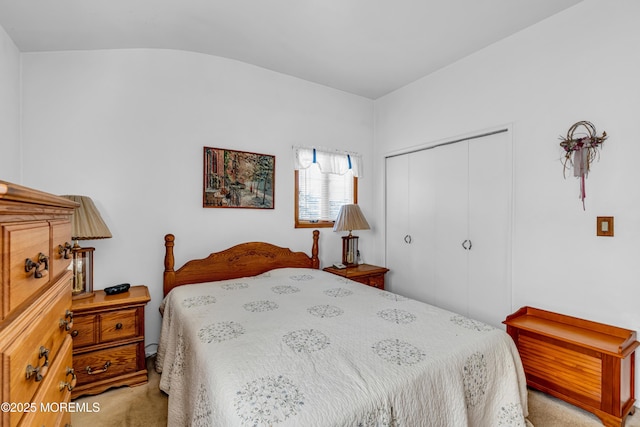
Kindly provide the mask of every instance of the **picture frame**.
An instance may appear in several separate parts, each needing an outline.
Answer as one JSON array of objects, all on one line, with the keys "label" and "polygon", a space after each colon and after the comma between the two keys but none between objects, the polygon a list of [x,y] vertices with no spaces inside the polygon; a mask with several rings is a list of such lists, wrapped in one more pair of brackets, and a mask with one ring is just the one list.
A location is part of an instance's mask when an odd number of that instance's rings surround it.
[{"label": "picture frame", "polygon": [[272,155],[210,147],[204,147],[203,158],[204,165],[203,172],[203,208],[209,208],[274,209],[275,179],[275,156]]}]

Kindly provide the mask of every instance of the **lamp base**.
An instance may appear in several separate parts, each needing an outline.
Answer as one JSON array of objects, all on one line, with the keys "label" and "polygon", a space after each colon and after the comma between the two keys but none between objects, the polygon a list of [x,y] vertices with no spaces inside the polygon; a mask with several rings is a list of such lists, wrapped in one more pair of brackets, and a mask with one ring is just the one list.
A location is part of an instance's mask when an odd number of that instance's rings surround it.
[{"label": "lamp base", "polygon": [[354,266],[358,265],[358,241],[359,237],[351,234],[347,236],[342,236],[342,264],[349,266]]},{"label": "lamp base", "polygon": [[78,300],[88,298],[95,296],[95,292],[93,291],[89,291],[91,292],[81,292],[76,294],[72,294],[72,300]]}]

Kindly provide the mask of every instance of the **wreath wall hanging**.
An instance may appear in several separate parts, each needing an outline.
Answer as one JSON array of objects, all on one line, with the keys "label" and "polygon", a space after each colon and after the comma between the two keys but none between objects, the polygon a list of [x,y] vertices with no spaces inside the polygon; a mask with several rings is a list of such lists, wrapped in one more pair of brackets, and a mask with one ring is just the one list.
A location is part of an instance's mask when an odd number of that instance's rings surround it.
[{"label": "wreath wall hanging", "polygon": [[560,146],[564,149],[563,174],[566,180],[566,173],[567,169],[573,167],[573,176],[578,177],[580,181],[580,192],[579,197],[582,202],[584,211],[586,194],[585,185],[585,181],[591,168],[591,164],[594,160],[599,159],[599,150],[602,146],[603,142],[607,139],[607,135],[604,131],[601,136],[597,136],[595,127],[591,122],[585,121],[579,121],[571,126],[568,131],[566,137],[560,137],[561,141]]}]

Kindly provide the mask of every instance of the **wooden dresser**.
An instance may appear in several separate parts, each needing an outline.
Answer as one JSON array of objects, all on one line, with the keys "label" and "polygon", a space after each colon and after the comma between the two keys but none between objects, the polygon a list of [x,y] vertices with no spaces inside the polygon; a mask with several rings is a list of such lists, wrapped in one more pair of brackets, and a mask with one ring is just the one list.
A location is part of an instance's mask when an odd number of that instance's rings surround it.
[{"label": "wooden dresser", "polygon": [[508,317],[504,322],[519,351],[529,386],[552,395],[591,412],[600,418],[605,426],[623,426],[627,416],[635,411],[634,405],[635,351],[640,344],[636,340],[636,332],[617,327],[529,307],[524,307]]},{"label": "wooden dresser", "polygon": [[74,345],[73,364],[78,377],[77,384],[72,393],[72,399],[87,394],[98,394],[111,387],[128,385],[133,386],[146,383],[148,379],[145,358],[144,313],[145,305],[151,300],[146,286],[132,286],[127,292],[107,296],[103,290],[96,291],[93,297],[73,300],[74,324],[71,333]]},{"label": "wooden dresser", "polygon": [[72,294],[71,255],[67,249],[71,243],[71,216],[77,204],[67,199],[0,180],[0,242],[2,253],[0,260],[0,377],[2,384],[0,391],[2,406],[0,413],[0,426],[70,426],[70,412],[66,410],[76,378],[72,365],[72,340],[68,332],[73,325]]}]

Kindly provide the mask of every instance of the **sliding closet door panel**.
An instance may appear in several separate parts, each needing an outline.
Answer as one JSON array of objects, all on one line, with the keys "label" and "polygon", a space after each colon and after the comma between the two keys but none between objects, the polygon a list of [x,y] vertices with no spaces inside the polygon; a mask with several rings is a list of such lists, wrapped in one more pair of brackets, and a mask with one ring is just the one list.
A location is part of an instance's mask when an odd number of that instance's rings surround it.
[{"label": "sliding closet door panel", "polygon": [[462,142],[439,147],[429,150],[433,160],[435,176],[431,179],[435,182],[435,197],[434,204],[436,208],[434,216],[433,239],[435,246],[434,284],[436,297],[435,305],[466,315],[468,310],[467,250],[463,248],[464,241],[468,239],[468,151],[466,142]]},{"label": "sliding closet door panel", "polygon": [[510,132],[505,132],[469,141],[469,239],[472,243],[472,248],[469,252],[469,316],[498,327],[502,326],[501,322],[511,311],[510,231],[511,227],[511,199],[512,185]]},{"label": "sliding closet door panel", "polygon": [[436,167],[436,159],[428,149],[412,153],[409,157],[410,185],[409,201],[410,200],[409,220],[412,238],[410,255],[411,267],[411,274],[414,279],[411,291],[405,295],[432,304],[436,304],[438,291],[435,278],[437,269],[436,250],[436,242],[433,237],[435,230],[435,221],[437,210],[436,196],[437,192]]},{"label": "sliding closet door panel", "polygon": [[409,168],[409,155],[404,155],[386,158],[386,189],[386,264],[390,269],[386,276],[386,289],[407,296],[411,293],[411,286],[415,281],[411,265],[411,243],[412,239],[409,221],[409,193],[410,189]]}]

